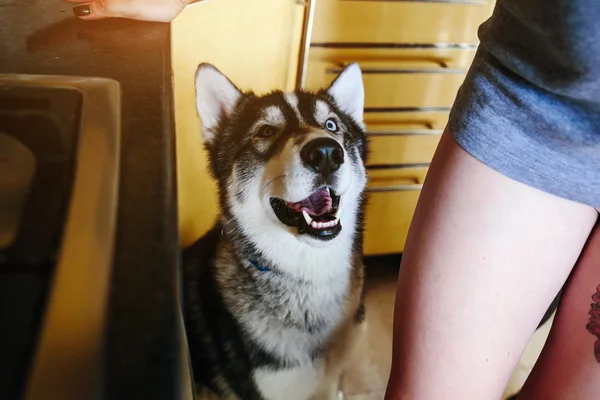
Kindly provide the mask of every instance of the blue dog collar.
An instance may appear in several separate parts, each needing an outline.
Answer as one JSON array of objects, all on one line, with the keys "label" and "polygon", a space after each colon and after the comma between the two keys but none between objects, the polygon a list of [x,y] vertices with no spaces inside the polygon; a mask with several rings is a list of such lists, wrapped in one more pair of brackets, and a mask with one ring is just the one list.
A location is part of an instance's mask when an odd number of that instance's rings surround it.
[{"label": "blue dog collar", "polygon": [[260,264],[254,260],[248,259],[249,263],[258,270],[262,272],[272,272],[270,269]]}]

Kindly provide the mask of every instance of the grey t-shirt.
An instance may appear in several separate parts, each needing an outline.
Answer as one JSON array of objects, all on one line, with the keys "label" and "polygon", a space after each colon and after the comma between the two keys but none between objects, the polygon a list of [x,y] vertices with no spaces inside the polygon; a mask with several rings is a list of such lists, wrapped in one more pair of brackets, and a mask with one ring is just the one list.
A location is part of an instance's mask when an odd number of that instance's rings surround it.
[{"label": "grey t-shirt", "polygon": [[555,195],[600,208],[600,0],[498,0],[492,17],[479,28],[480,45],[471,68],[460,90],[450,115],[450,129],[458,143],[469,153],[490,167],[511,178]]}]

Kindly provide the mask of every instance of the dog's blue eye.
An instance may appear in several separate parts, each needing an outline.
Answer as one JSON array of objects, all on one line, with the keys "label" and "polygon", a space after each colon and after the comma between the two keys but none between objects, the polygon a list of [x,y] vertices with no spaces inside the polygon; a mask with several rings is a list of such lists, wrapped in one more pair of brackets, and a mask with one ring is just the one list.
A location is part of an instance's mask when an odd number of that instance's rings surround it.
[{"label": "dog's blue eye", "polygon": [[328,119],[325,124],[326,129],[332,132],[336,132],[338,131],[338,127],[336,123],[333,119]]}]

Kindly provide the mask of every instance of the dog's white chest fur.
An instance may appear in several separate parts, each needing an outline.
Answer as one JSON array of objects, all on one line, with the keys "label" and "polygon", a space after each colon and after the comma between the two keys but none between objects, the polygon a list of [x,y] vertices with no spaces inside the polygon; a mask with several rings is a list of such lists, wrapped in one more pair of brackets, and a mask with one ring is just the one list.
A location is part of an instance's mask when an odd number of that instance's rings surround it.
[{"label": "dog's white chest fur", "polygon": [[279,400],[283,399],[290,400],[303,400],[310,399],[317,389],[322,373],[323,365],[306,365],[278,371],[273,371],[266,368],[260,368],[255,371],[253,377],[260,392],[266,400]]},{"label": "dog's white chest fur", "polygon": [[253,305],[236,301],[245,297],[230,296],[228,308],[232,311],[246,333],[254,343],[283,364],[284,368],[257,368],[253,373],[253,378],[260,393],[266,400],[307,400],[313,396],[324,373],[325,361],[320,352],[325,349],[342,320],[346,317],[347,299],[350,282],[349,256],[339,259],[337,265],[329,265],[330,269],[334,269],[338,271],[331,279],[308,282],[295,280],[284,274],[279,274],[269,271],[263,272],[256,270],[256,278],[269,288],[268,293]]},{"label": "dog's white chest fur", "polygon": [[281,305],[281,311],[272,315],[265,314],[263,309],[251,311],[243,317],[242,323],[256,342],[269,352],[293,366],[279,370],[260,368],[254,371],[254,379],[259,390],[266,400],[305,400],[312,397],[324,372],[324,359],[320,357],[314,358],[310,356],[324,346],[343,317],[344,294],[347,290],[348,281],[347,277],[328,284],[305,284],[300,287],[293,284],[279,283],[285,286],[281,297],[273,300]]},{"label": "dog's white chest fur", "polygon": [[343,312],[349,277],[345,274],[337,280],[320,283],[307,283],[287,282],[285,276],[270,277],[266,279],[278,279],[278,296],[269,298],[272,303],[248,311],[241,316],[241,323],[257,344],[271,354],[287,363],[307,366],[313,364],[313,355],[323,347],[343,317]]}]

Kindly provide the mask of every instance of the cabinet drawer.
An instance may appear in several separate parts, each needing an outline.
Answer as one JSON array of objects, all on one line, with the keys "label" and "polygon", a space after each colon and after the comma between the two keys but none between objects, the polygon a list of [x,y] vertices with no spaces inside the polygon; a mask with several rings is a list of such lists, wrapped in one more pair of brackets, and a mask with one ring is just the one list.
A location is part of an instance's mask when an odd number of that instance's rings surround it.
[{"label": "cabinet drawer", "polygon": [[386,135],[380,136],[375,134],[369,135],[369,154],[366,165],[414,164],[419,163],[427,163],[431,161],[441,137],[442,130],[423,129],[422,130],[395,131],[400,135]]},{"label": "cabinet drawer", "polygon": [[417,203],[421,188],[428,168],[403,168],[401,169],[369,170],[369,179],[365,220],[364,252],[367,256],[399,253],[403,251],[408,231]]},{"label": "cabinet drawer", "polygon": [[312,38],[311,43],[328,42],[385,42],[408,43],[478,43],[477,30],[480,24],[490,16],[493,9],[493,0],[451,0],[423,1],[413,0],[409,1],[395,0],[316,0]]},{"label": "cabinet drawer", "polygon": [[437,130],[444,129],[447,123],[450,109],[452,107],[444,107],[435,109],[425,108],[421,109],[415,108],[399,108],[391,110],[365,108],[364,121],[367,127],[367,131],[372,137],[378,133],[405,131],[433,129]]},{"label": "cabinet drawer", "polygon": [[[370,108],[393,107],[436,106],[451,106],[458,90],[464,79],[470,60],[458,60],[454,58],[442,57],[429,58],[423,56],[419,57],[418,52],[406,52],[395,59],[375,59],[358,61],[361,68],[365,90],[365,107]],[[316,89],[328,86],[350,61],[350,57],[321,57],[319,53],[311,51],[309,59],[307,79],[306,85],[308,89]],[[349,59],[342,62],[342,58]]]},{"label": "cabinet drawer", "polygon": [[365,120],[367,127],[367,134],[369,141],[369,152],[366,165],[416,163],[430,162],[432,158],[448,119],[448,112],[412,112],[378,113],[365,113]]}]

